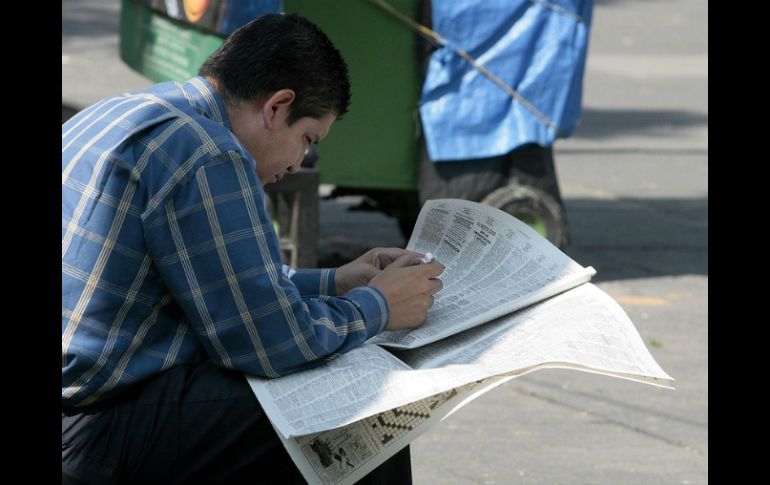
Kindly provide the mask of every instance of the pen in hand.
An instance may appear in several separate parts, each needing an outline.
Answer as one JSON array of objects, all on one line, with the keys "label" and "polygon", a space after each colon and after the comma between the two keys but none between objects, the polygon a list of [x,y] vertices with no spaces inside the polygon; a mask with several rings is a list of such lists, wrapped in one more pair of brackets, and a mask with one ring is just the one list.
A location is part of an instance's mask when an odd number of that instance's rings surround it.
[{"label": "pen in hand", "polygon": [[426,252],[422,257],[420,261],[423,264],[427,264],[432,262],[435,261],[435,257],[433,253],[429,252]]}]

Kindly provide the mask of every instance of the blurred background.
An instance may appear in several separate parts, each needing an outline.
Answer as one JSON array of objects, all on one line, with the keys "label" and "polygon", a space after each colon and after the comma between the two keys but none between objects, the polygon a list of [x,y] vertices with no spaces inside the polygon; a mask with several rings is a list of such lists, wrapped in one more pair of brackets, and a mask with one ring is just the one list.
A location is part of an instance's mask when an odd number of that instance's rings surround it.
[{"label": "blurred background", "polygon": [[[355,97],[350,115],[334,127],[341,134],[320,145],[313,190],[318,192],[316,227],[312,228],[313,258],[319,266],[337,266],[376,246],[405,246],[414,211],[429,193],[480,200],[510,183],[527,183],[541,192],[529,200],[494,198],[538,227],[578,263],[598,270],[594,282],[618,301],[632,319],[655,359],[676,381],[674,391],[573,371],[545,370],[513,380],[466,407],[412,443],[414,483],[499,484],[670,483],[691,484],[708,483],[708,3],[702,0],[597,0],[593,2],[552,2],[548,5],[578,5],[584,17],[575,17],[573,43],[585,49],[582,62],[578,51],[571,65],[578,75],[578,113],[555,109],[547,114],[569,134],[555,139],[549,131],[533,129],[533,137],[548,146],[501,148],[503,154],[465,154],[461,163],[444,160],[448,147],[428,147],[421,139],[418,106],[430,56],[441,47],[421,42],[409,27],[365,0],[303,2],[286,0],[283,7],[305,13],[348,50],[352,76]],[[106,96],[151,85],[163,73],[142,64],[141,74],[121,58],[121,0],[62,0],[62,119]],[[435,20],[437,33],[446,35],[436,14],[452,2],[433,2],[433,12],[425,11],[425,2],[402,0],[389,3],[423,24]],[[391,70],[399,78],[379,97],[356,85],[383,90],[372,82]],[[480,173],[494,173],[502,163],[509,172],[476,194]],[[196,55],[205,56],[206,40],[186,38],[176,48],[189,57],[188,49],[204,46]],[[384,118],[390,128],[377,138],[361,130]],[[444,172],[451,164],[469,167],[458,176]],[[358,137],[358,152],[346,150],[350,140]],[[372,19],[353,28],[350,18]],[[123,56],[131,61],[131,47],[124,44]],[[431,101],[423,90],[422,109]],[[468,49],[472,55],[483,56],[483,51]],[[172,2],[156,2],[161,10]],[[364,167],[363,174],[347,168]]]}]

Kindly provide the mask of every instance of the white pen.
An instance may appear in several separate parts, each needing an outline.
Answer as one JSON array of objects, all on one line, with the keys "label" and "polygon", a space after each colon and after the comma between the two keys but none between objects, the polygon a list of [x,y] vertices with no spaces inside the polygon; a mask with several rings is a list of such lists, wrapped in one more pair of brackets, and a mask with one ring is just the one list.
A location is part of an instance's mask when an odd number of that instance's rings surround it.
[{"label": "white pen", "polygon": [[426,252],[421,259],[421,263],[423,264],[427,264],[432,262],[436,259],[435,258],[434,254],[430,252]]}]

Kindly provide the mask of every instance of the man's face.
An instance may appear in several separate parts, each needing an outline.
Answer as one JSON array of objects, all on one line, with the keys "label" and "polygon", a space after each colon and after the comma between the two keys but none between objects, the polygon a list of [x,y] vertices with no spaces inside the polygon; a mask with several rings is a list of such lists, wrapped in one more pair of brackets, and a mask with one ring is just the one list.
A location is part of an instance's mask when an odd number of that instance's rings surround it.
[{"label": "man's face", "polygon": [[257,123],[239,123],[235,128],[236,135],[244,146],[255,159],[259,177],[263,184],[277,182],[287,173],[293,173],[299,170],[305,154],[310,144],[317,143],[326,136],[336,118],[335,114],[330,113],[319,119],[308,117],[300,118],[289,127],[286,116],[278,113],[267,131]]},{"label": "man's face", "polygon": [[326,137],[337,117],[332,114],[328,114],[320,119],[308,117],[300,118],[290,126],[284,122],[279,126],[275,138],[276,144],[264,153],[261,160],[257,158],[257,168],[260,178],[264,184],[277,182],[287,173],[293,173],[299,171],[303,159],[310,145],[318,143]]}]

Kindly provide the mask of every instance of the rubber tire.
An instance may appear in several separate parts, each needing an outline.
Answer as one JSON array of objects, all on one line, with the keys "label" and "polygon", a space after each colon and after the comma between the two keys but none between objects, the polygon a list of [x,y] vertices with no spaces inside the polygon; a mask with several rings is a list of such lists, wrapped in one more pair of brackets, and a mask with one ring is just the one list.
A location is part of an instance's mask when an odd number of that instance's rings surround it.
[{"label": "rubber tire", "polygon": [[516,217],[522,214],[533,216],[544,223],[547,239],[557,247],[564,248],[568,241],[566,221],[565,215],[561,205],[548,193],[534,186],[510,184],[499,188],[488,194],[481,202],[504,211]]}]

